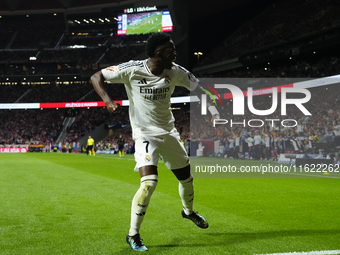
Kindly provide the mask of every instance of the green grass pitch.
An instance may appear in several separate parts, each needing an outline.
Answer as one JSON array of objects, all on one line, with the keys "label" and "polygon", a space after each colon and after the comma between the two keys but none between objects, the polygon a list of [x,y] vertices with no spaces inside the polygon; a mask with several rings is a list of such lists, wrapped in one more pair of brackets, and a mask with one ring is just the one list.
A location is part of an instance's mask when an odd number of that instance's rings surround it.
[{"label": "green grass pitch", "polygon": [[[206,230],[198,228],[191,222],[181,217],[182,206],[178,192],[178,182],[163,163],[159,163],[159,182],[142,225],[141,236],[149,250],[148,254],[223,254],[240,255],[321,250],[336,250],[340,248],[340,178],[195,178],[195,209],[209,221],[210,226]],[[135,163],[131,154],[122,159],[115,155],[98,155],[91,157],[81,154],[28,153],[24,154],[0,154],[0,255],[93,254],[138,254],[125,243],[125,237],[129,228],[131,200],[139,186],[139,174],[132,171]],[[208,158],[193,159],[191,164],[221,164],[227,161],[233,164],[256,164],[252,161]]]},{"label": "green grass pitch", "polygon": [[162,32],[162,14],[160,13],[161,14],[156,14],[149,16],[151,17],[143,18],[140,24],[133,24],[132,23],[128,24],[127,29],[127,35],[134,34],[145,34],[157,32]]}]

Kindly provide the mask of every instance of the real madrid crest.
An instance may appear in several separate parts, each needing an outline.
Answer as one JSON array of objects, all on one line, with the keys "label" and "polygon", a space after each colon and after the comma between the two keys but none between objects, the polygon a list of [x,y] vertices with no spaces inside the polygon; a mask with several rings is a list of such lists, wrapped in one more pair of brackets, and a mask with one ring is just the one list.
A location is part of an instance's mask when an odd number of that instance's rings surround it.
[{"label": "real madrid crest", "polygon": [[164,80],[165,84],[169,84],[171,82],[171,78],[169,76],[165,76]]},{"label": "real madrid crest", "polygon": [[151,160],[151,157],[147,154],[145,157],[145,161],[148,162],[152,161]]}]

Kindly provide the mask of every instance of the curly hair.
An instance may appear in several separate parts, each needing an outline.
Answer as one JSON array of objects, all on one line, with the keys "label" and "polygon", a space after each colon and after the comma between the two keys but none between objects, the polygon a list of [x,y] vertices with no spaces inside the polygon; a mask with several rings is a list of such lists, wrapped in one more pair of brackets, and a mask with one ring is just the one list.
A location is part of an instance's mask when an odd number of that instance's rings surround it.
[{"label": "curly hair", "polygon": [[160,32],[158,33],[153,33],[148,39],[146,44],[145,49],[147,56],[152,58],[153,57],[155,56],[155,52],[158,47],[164,45],[171,40],[171,38],[169,34]]}]

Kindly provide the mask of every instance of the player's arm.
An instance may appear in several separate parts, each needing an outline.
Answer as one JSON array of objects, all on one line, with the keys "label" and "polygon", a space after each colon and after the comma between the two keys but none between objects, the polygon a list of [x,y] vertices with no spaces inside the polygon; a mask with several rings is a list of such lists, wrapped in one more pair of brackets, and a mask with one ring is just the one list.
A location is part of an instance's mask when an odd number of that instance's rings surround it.
[{"label": "player's arm", "polygon": [[[180,70],[179,75],[178,81],[180,86],[182,86],[186,88],[198,96],[198,98],[201,98],[201,95],[205,93],[201,88],[199,81],[193,74],[184,68],[180,66],[178,66]],[[209,102],[207,102],[207,108],[211,114],[212,116],[211,122],[215,119],[219,119],[220,115],[213,103]]]},{"label": "player's arm", "polygon": [[101,71],[99,71],[97,72],[91,76],[90,81],[90,85],[91,83],[97,93],[102,99],[106,105],[108,111],[112,113],[120,109],[120,103],[119,105],[116,101],[115,103],[108,94],[104,86],[104,77]]},{"label": "player's arm", "polygon": [[[216,107],[212,101],[211,99],[209,100],[207,100],[207,108],[211,115],[212,116],[211,120],[213,123],[214,119],[220,119],[220,115]],[[193,91],[192,92],[197,95],[198,98],[201,98],[201,95],[206,93],[204,91],[200,89],[202,87],[198,84],[196,89]]]}]

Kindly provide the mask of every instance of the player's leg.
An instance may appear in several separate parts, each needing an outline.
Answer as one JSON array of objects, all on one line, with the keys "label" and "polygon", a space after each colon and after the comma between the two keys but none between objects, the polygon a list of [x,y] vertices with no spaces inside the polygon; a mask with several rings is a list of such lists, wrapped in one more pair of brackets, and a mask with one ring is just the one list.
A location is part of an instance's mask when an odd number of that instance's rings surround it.
[{"label": "player's leg", "polygon": [[132,203],[131,212],[131,220],[129,232],[126,238],[127,243],[129,244],[131,248],[135,250],[142,251],[148,250],[141,240],[140,235],[140,228],[143,220],[152,195],[156,187],[158,180],[157,166],[146,166],[139,168],[141,179],[141,184],[133,199]]},{"label": "player's leg", "polygon": [[238,146],[235,146],[234,153],[234,159],[238,159]]},{"label": "player's leg", "polygon": [[141,184],[134,197],[132,202],[131,215],[131,222],[130,226],[129,235],[132,236],[139,233],[140,227],[147,209],[151,197],[156,187],[158,180],[157,166],[145,166],[139,168],[140,175],[141,179]]},{"label": "player's leg", "polygon": [[185,218],[189,219],[195,223],[198,227],[206,229],[209,225],[205,218],[201,216],[193,210],[194,192],[193,176],[192,175],[190,169],[190,164],[185,167],[180,169],[176,169],[172,170],[179,182],[179,192],[182,202],[183,208],[182,213],[182,217]]},{"label": "player's leg", "polygon": [[140,173],[141,181],[140,186],[135,195],[132,202],[131,211],[131,220],[129,232],[126,238],[127,242],[133,250],[144,251],[147,249],[141,240],[140,235],[140,228],[150,201],[152,195],[157,185],[158,179],[157,165],[159,157],[159,154],[157,146],[157,142],[150,139],[140,139],[136,141],[136,145],[135,159],[137,163],[136,166]]},{"label": "player's leg", "polygon": [[172,171],[178,180],[179,182],[179,194],[181,198],[184,212],[188,215],[192,213],[193,212],[193,208],[194,192],[193,177],[191,174],[190,169],[190,165],[187,165],[186,167],[179,169],[172,170]]},{"label": "player's leg", "polygon": [[198,226],[202,228],[207,228],[208,224],[206,220],[201,216],[194,212],[193,208],[194,194],[194,190],[193,177],[190,170],[189,158],[183,145],[180,139],[179,135],[177,131],[165,136],[166,138],[164,143],[162,144],[161,153],[164,162],[167,167],[172,170],[179,182],[179,193],[182,201],[183,207],[182,214],[183,218],[187,218],[191,220]]}]

